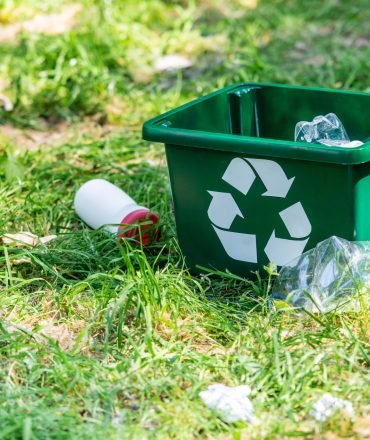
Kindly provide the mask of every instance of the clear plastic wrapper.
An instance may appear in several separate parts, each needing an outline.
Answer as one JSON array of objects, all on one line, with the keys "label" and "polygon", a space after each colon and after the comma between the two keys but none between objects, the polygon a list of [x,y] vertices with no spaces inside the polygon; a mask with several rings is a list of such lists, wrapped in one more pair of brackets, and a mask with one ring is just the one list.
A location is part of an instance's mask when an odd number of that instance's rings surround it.
[{"label": "clear plastic wrapper", "polygon": [[340,143],[349,142],[349,137],[343,125],[337,116],[333,113],[330,113],[324,116],[320,115],[315,117],[312,122],[304,121],[298,122],[295,129],[295,140],[305,141],[311,143],[316,143],[322,140],[328,140]]},{"label": "clear plastic wrapper", "polygon": [[325,312],[335,309],[344,309],[351,299],[370,287],[370,242],[351,242],[341,238],[334,236],[318,244],[314,249],[306,252],[286,266],[282,268],[272,287],[272,298],[280,299],[298,308],[304,308],[312,312]]},{"label": "clear plastic wrapper", "polygon": [[320,115],[315,117],[312,122],[305,121],[301,121],[296,124],[295,131],[295,141],[301,141],[309,143],[317,143],[329,146],[339,146],[353,148],[364,144],[360,141],[353,141],[351,142],[343,125],[339,118],[333,113],[329,113],[324,116]]}]

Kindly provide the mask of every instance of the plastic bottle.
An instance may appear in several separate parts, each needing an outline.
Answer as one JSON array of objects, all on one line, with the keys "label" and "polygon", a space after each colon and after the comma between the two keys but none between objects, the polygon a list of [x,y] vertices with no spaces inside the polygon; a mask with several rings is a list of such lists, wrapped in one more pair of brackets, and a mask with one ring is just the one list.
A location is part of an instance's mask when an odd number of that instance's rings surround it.
[{"label": "plastic bottle", "polygon": [[158,221],[158,215],[144,206],[139,205],[126,193],[116,186],[103,179],[93,179],[83,184],[76,193],[74,201],[74,206],[77,213],[82,220],[93,229],[97,229],[103,227],[108,231],[116,234],[121,238],[132,238],[140,242],[144,245],[150,244],[152,240],[153,234],[151,234],[153,227]]}]

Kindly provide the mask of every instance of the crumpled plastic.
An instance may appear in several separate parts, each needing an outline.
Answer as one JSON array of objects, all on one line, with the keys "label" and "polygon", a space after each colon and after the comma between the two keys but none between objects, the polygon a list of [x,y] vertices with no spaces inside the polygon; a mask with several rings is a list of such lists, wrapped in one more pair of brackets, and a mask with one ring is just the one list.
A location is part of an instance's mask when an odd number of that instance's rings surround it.
[{"label": "crumpled plastic", "polygon": [[303,308],[311,312],[326,312],[334,309],[345,310],[351,299],[370,287],[370,242],[351,242],[341,238],[334,236],[318,244],[314,249],[306,252],[282,268],[273,284],[271,298],[280,299],[296,308]]},{"label": "crumpled plastic", "polygon": [[228,423],[232,423],[240,421],[244,421],[250,423],[254,423],[253,406],[251,402],[247,396],[250,394],[250,389],[247,385],[243,385],[234,387],[229,387],[222,384],[213,384],[203,391],[199,393],[199,395],[207,407],[218,412],[223,421]]},{"label": "crumpled plastic", "polygon": [[337,412],[340,412],[349,418],[353,419],[355,415],[354,409],[352,403],[349,401],[338,398],[333,396],[329,394],[324,394],[313,406],[311,414],[313,418],[319,422],[324,422]]},{"label": "crumpled plastic", "polygon": [[317,116],[311,122],[305,121],[301,121],[296,124],[295,131],[295,141],[311,143],[317,143],[329,146],[356,147],[363,145],[363,142],[359,141],[351,141],[340,119],[333,113],[329,113],[325,116],[321,115]]}]

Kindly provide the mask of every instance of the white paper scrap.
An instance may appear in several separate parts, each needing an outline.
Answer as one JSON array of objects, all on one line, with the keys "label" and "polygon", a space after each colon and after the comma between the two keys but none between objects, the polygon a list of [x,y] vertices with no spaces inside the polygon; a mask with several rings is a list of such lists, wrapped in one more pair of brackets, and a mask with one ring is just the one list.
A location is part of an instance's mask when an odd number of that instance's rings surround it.
[{"label": "white paper scrap", "polygon": [[223,420],[228,423],[231,423],[239,421],[244,421],[250,423],[254,423],[253,409],[253,405],[247,396],[250,394],[250,389],[247,385],[243,385],[234,387],[229,387],[222,384],[215,384],[208,387],[207,390],[201,392],[199,395],[207,407],[218,412]]},{"label": "white paper scrap", "polygon": [[340,411],[348,417],[352,419],[354,418],[354,410],[351,402],[341,399],[335,397],[329,394],[325,394],[314,404],[312,410],[311,414],[316,420],[320,422],[324,422],[333,415],[336,411]]}]

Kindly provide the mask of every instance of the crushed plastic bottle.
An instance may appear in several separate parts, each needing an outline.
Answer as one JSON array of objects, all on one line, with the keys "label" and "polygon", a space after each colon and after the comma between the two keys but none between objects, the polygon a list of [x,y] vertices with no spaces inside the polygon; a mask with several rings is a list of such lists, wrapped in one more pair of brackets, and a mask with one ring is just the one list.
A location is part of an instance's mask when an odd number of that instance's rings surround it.
[{"label": "crushed plastic bottle", "polygon": [[349,137],[340,119],[333,113],[330,113],[324,116],[320,115],[315,117],[312,122],[305,121],[301,121],[296,124],[295,131],[295,141],[299,142],[318,143],[329,146],[356,147],[363,145],[363,142],[359,141],[350,141]]},{"label": "crushed plastic bottle", "polygon": [[272,299],[280,299],[297,308],[303,308],[312,312],[326,312],[334,309],[343,310],[350,304],[354,306],[350,299],[354,297],[358,298],[363,290],[370,287],[370,242],[351,242],[341,238],[334,236],[316,245],[314,249],[308,251],[282,268],[272,287]]}]

